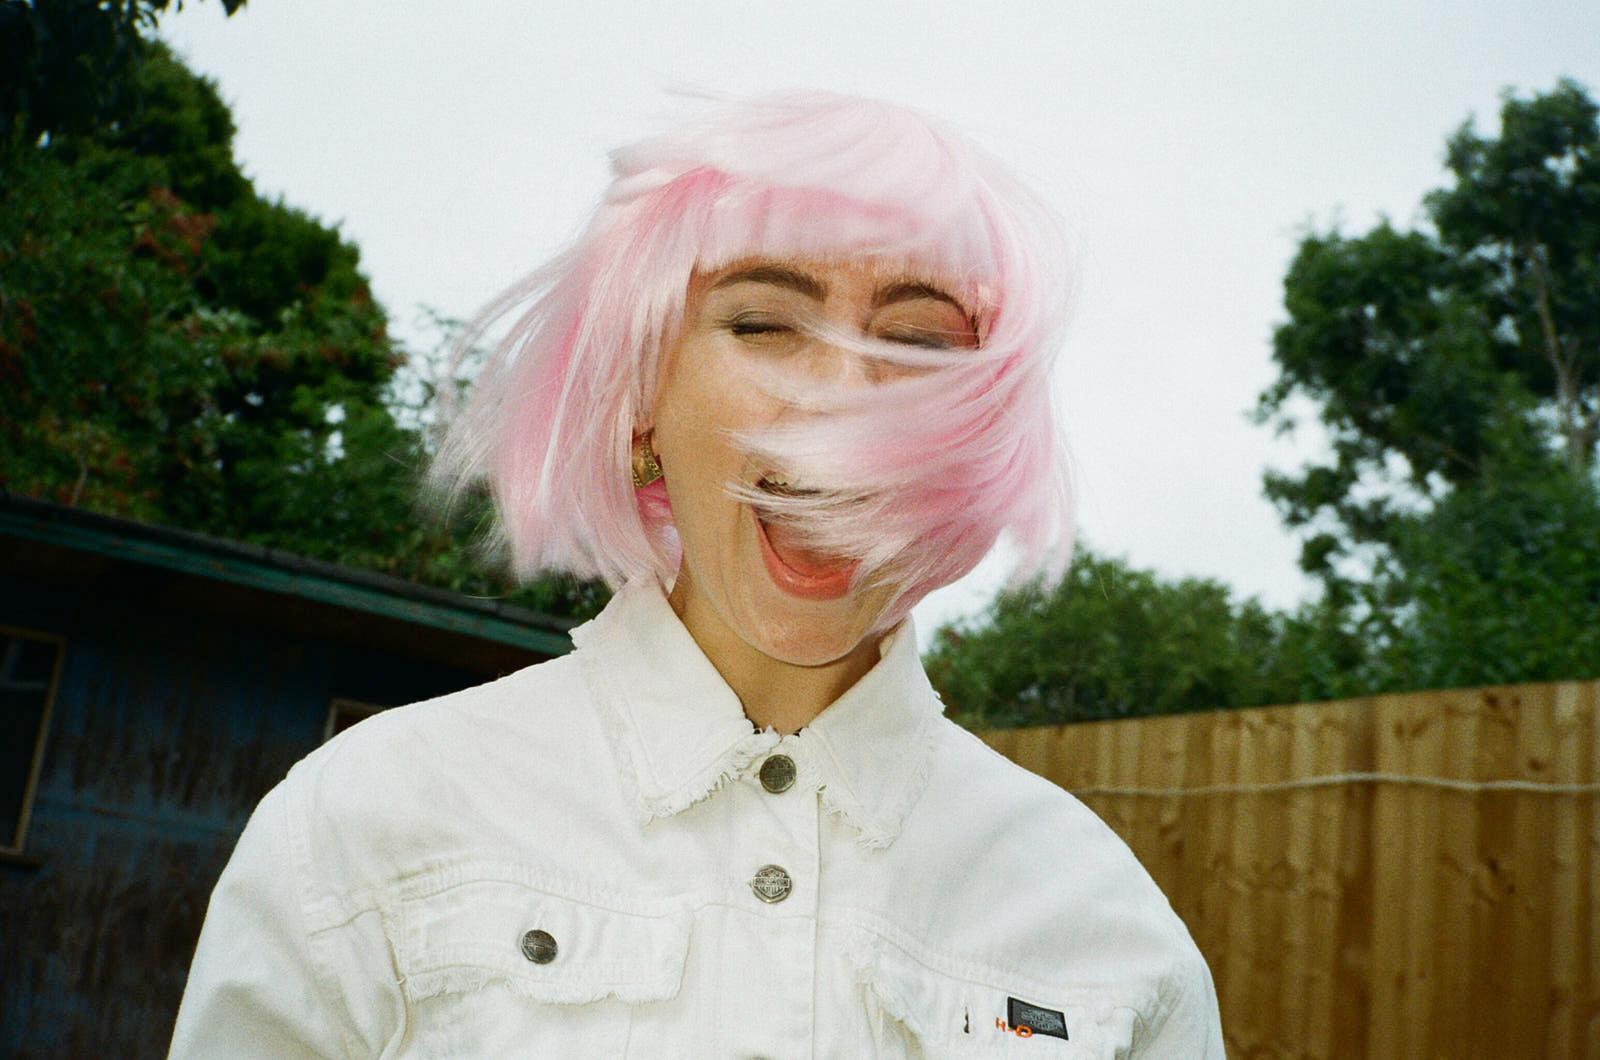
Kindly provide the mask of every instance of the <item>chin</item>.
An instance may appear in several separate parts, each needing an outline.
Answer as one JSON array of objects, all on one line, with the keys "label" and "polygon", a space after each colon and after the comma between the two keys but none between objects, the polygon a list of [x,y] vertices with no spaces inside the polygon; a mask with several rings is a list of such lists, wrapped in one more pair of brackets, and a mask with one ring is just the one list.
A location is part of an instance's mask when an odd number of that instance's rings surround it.
[{"label": "chin", "polygon": [[756,649],[771,658],[795,666],[823,666],[840,661],[863,649],[874,650],[885,631],[879,628],[877,608],[867,607],[863,601],[853,600],[854,607],[802,608],[809,613],[784,615],[765,612],[758,621],[747,627],[753,636],[747,638]]}]

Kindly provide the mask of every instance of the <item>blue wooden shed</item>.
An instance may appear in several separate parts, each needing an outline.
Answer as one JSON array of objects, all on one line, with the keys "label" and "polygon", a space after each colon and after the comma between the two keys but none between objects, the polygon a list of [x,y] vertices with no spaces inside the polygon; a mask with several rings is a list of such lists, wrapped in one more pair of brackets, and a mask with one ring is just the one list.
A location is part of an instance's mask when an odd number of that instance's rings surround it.
[{"label": "blue wooden shed", "polygon": [[293,763],[334,732],[375,710],[453,691],[569,650],[566,623],[533,612],[263,549],[0,494],[0,1057],[163,1056],[208,896],[252,807]]}]

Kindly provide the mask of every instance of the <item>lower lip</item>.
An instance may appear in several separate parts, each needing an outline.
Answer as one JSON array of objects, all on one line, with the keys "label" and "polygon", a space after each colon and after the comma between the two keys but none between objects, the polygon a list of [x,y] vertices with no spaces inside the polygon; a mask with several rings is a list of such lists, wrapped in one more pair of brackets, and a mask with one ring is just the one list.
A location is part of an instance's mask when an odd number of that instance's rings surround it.
[{"label": "lower lip", "polygon": [[765,566],[773,582],[787,594],[801,599],[823,601],[841,599],[849,593],[852,580],[857,564],[850,564],[825,574],[815,575],[797,571],[785,564],[772,548],[764,526],[752,512]]}]

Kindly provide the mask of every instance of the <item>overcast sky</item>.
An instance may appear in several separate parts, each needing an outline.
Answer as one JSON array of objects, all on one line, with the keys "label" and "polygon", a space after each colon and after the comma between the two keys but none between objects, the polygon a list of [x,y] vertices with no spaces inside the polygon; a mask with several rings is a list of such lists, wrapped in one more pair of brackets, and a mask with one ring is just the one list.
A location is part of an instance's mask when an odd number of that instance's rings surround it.
[{"label": "overcast sky", "polygon": [[[1080,282],[1059,384],[1075,459],[1082,540],[1164,574],[1213,576],[1274,606],[1291,606],[1311,591],[1294,566],[1298,547],[1259,492],[1265,466],[1291,467],[1319,450],[1314,431],[1282,442],[1246,415],[1274,374],[1268,343],[1281,311],[1281,276],[1306,225],[1363,231],[1382,214],[1408,224],[1424,192],[1442,183],[1443,138],[1469,116],[1494,131],[1500,90],[1547,91],[1563,74],[1600,90],[1600,4],[1589,0],[1345,0],[1339,3],[1148,0],[744,2],[257,0],[228,20],[218,1],[192,3],[163,21],[162,34],[198,70],[215,78],[238,123],[237,154],[258,188],[336,224],[361,247],[364,265],[402,340],[426,343],[419,305],[461,318],[562,247],[593,207],[606,179],[605,152],[689,110],[673,87],[744,93],[792,86],[880,95],[951,119],[1013,167],[1064,215],[1077,247]],[[1005,572],[993,562],[918,608],[924,641],[934,622],[982,607]]]}]

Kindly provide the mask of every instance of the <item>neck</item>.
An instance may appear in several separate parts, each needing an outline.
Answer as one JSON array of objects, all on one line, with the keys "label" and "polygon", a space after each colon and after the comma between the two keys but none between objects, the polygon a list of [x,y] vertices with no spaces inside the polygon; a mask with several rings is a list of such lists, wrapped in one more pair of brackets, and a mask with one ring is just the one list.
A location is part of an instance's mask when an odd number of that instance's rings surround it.
[{"label": "neck", "polygon": [[882,635],[867,638],[840,659],[818,665],[796,665],[765,654],[737,635],[703,596],[685,591],[687,580],[681,576],[668,599],[689,633],[741,702],[746,715],[758,729],[772,728],[783,734],[796,733],[842,695],[877,663]]}]

